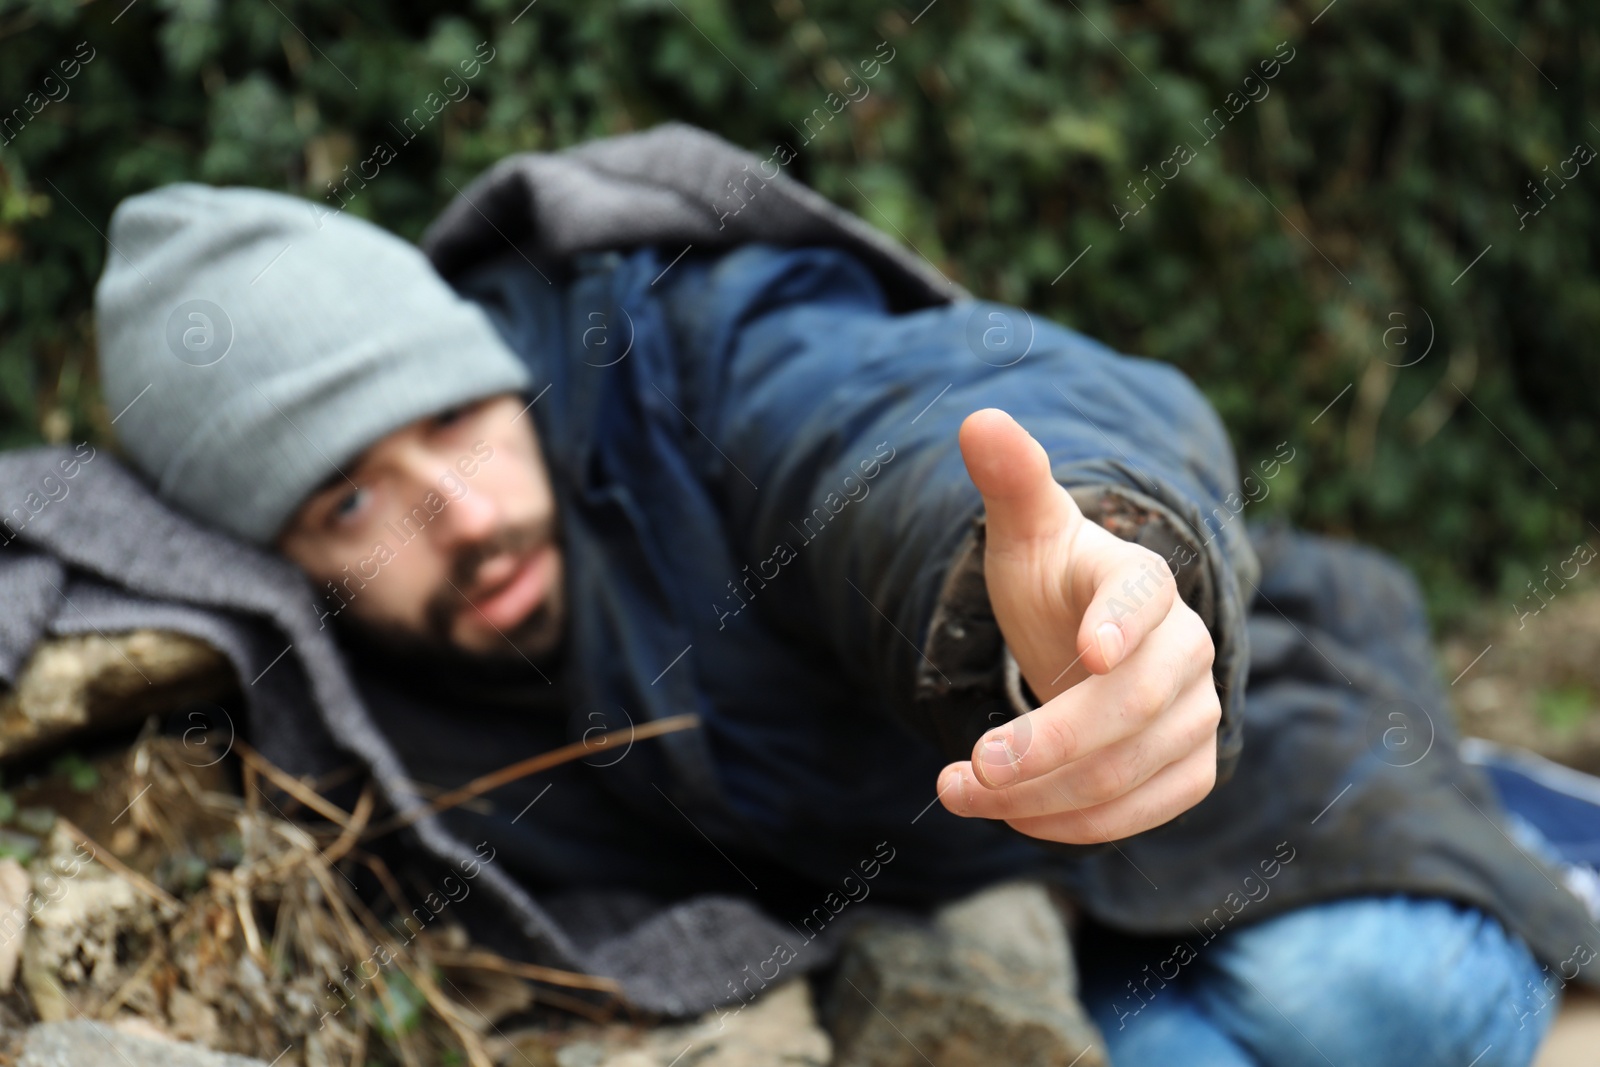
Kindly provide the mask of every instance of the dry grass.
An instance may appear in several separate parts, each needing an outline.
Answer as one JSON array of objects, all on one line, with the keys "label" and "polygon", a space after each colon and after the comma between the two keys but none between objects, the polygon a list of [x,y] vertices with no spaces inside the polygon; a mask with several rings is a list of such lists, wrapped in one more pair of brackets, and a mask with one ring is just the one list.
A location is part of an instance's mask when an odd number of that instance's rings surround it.
[{"label": "dry grass", "polygon": [[[246,795],[220,788],[219,775],[188,765],[176,740],[149,737],[106,765],[105,782],[81,817],[85,830],[61,816],[49,853],[77,845],[139,891],[148,911],[138,937],[119,936],[115,979],[62,973],[49,977],[75,1014],[105,1019],[140,1020],[167,1033],[290,1067],[366,1067],[370,1064],[493,1066],[507,1044],[495,1028],[498,1022],[535,1004],[555,1006],[603,1021],[618,1011],[611,980],[519,963],[468,944],[462,931],[441,921],[408,937],[383,924],[347,875],[359,866],[372,873],[399,915],[411,907],[382,861],[359,846],[372,829],[376,806],[369,786],[352,812],[341,809],[241,745]],[[327,820],[313,826],[284,818],[261,788],[266,779]],[[229,858],[189,869],[189,885],[175,889],[172,858],[220,854]]]}]

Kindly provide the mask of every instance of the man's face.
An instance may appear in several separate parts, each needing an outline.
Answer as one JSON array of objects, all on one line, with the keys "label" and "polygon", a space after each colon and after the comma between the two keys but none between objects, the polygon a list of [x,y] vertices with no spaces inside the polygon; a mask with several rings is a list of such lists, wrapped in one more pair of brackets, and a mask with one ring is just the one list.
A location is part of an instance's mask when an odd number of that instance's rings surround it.
[{"label": "man's face", "polygon": [[310,576],[329,610],[402,644],[420,639],[486,657],[536,657],[558,644],[564,622],[563,562],[550,479],[521,397],[504,394],[417,421],[381,439],[305,501],[280,534],[276,546]]}]

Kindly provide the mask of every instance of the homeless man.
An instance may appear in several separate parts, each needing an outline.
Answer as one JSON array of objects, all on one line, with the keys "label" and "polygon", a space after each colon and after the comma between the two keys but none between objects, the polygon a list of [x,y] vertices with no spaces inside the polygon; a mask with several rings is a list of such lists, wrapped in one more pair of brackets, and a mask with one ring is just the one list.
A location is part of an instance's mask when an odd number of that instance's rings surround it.
[{"label": "homeless man", "polygon": [[[363,699],[412,778],[446,789],[594,730],[697,713],[700,727],[514,782],[443,818],[461,840],[493,842],[495,864],[532,895],[619,886],[667,899],[708,891],[751,897],[774,914],[807,907],[840,873],[876,856],[878,898],[921,907],[1021,874],[1060,884],[1085,915],[1084,996],[1117,1064],[1528,1063],[1551,1014],[1518,1010],[1546,970],[1592,930],[1574,902],[1497,831],[1492,795],[1456,758],[1414,585],[1377,553],[1235,518],[1242,485],[1223,426],[1187,378],[1034,317],[1026,353],[995,360],[970,340],[1008,307],[917,293],[901,260],[848,247],[747,242],[714,249],[625,242],[557,258],[497,236],[469,255],[430,234],[433,260],[373,225],[282,194],[179,184],[130,198],[116,210],[96,304],[103,389],[123,454],[173,509],[294,561],[309,580],[308,607],[337,638]],[[1405,705],[1430,719],[1429,753],[1406,766],[1373,740],[1387,708]],[[184,345],[189,329],[228,334],[201,358]]]}]

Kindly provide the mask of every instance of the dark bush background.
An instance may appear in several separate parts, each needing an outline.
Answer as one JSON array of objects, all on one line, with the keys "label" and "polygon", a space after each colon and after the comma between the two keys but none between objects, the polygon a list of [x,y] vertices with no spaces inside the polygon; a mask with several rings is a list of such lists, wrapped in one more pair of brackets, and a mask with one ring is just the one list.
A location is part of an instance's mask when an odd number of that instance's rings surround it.
[{"label": "dark bush background", "polygon": [[[1591,102],[1600,83],[1600,6],[1539,0],[1269,2],[955,0],[876,7],[842,0],[538,0],[474,0],[449,6],[355,0],[0,0],[0,402],[0,445],[109,436],[95,383],[90,298],[105,255],[105,221],[121,197],[176,179],[260,185],[316,196],[370,151],[484,40],[494,51],[463,101],[449,105],[348,207],[413,239],[454,192],[499,157],[682,118],[767,155],[835,92],[859,95],[805,145],[787,171],[909,244],[980,295],[1028,306],[1130,351],[1173,362],[1194,376],[1220,409],[1247,468],[1288,442],[1297,452],[1253,511],[1384,544],[1419,570],[1441,617],[1488,591],[1508,597],[1599,532],[1586,521],[1600,499],[1595,461],[1600,288],[1595,269],[1598,165],[1573,170],[1576,144],[1600,145]],[[1171,182],[1140,187],[1144,211],[1129,185],[1158,171],[1180,141],[1198,152]],[[843,82],[876,52],[894,57],[870,82]],[[1293,52],[1271,82],[1244,83],[1262,61]],[[1215,107],[1231,120],[1209,145],[1198,128]],[[94,53],[69,82],[61,63]],[[1230,115],[1246,92],[1268,95]]]}]

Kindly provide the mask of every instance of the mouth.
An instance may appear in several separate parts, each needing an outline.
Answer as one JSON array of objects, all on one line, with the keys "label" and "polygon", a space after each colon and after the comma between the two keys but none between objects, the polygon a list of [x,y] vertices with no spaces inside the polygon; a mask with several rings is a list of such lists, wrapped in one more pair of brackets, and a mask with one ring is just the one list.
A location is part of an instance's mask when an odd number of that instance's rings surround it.
[{"label": "mouth", "polygon": [[499,630],[507,630],[515,627],[526,619],[546,597],[554,579],[556,566],[556,551],[553,545],[546,543],[516,563],[510,573],[487,590],[469,597],[472,612]]}]

